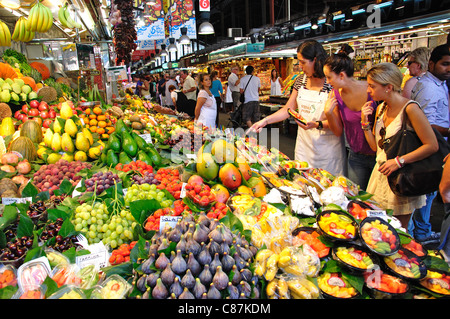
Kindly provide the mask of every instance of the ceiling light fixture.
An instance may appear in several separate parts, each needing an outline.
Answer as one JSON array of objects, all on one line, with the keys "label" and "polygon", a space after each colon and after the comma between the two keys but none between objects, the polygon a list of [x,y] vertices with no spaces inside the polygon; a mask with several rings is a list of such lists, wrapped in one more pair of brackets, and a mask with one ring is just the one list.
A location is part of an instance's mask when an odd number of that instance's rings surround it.
[{"label": "ceiling light fixture", "polygon": [[183,28],[180,28],[181,35],[178,41],[180,45],[189,45],[191,42],[190,38],[187,35],[187,31],[189,30],[185,27],[181,27]]},{"label": "ceiling light fixture", "polygon": [[208,21],[205,21],[201,23],[198,30],[198,34],[203,35],[214,34],[214,28],[212,24]]},{"label": "ceiling light fixture", "polygon": [[161,57],[165,57],[168,56],[168,53],[165,48],[166,48],[166,45],[165,44],[161,44],[161,48],[160,55]]},{"label": "ceiling light fixture", "polygon": [[178,50],[178,49],[175,43],[175,39],[173,38],[169,38],[169,43],[170,43],[168,47],[168,51],[174,53],[172,52],[177,52]]},{"label": "ceiling light fixture", "polygon": [[315,30],[316,29],[318,28],[318,19],[316,18],[312,18],[311,21],[311,28]]},{"label": "ceiling light fixture", "polygon": [[346,10],[345,13],[345,20],[346,22],[350,22],[353,21],[353,13],[351,8],[350,8]]}]

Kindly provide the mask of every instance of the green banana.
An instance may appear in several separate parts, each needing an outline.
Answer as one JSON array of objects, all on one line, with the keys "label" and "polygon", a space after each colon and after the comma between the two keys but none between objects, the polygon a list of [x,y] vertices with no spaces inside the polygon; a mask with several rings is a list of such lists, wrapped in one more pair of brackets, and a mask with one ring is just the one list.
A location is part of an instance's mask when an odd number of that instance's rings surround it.
[{"label": "green banana", "polygon": [[65,17],[65,14],[66,6],[61,6],[58,12],[58,18],[60,22],[64,27],[69,28],[70,28]]},{"label": "green banana", "polygon": [[21,16],[17,21],[15,25],[14,30],[12,36],[12,40],[17,41],[18,39],[18,35],[20,32],[20,30],[22,18]]}]

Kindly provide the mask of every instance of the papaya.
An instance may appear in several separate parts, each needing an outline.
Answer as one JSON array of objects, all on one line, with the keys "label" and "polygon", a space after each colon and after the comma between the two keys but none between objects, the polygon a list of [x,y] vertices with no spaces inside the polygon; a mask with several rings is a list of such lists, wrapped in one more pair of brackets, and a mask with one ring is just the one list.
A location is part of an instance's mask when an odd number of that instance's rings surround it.
[{"label": "papaya", "polygon": [[119,159],[118,155],[113,151],[115,150],[109,149],[106,156],[106,164],[111,167],[111,166],[114,167],[119,163]]},{"label": "papaya", "polygon": [[153,163],[150,156],[144,151],[143,150],[139,150],[138,153],[138,157],[137,159],[142,161],[148,165],[153,165]]},{"label": "papaya", "polygon": [[119,163],[123,164],[127,164],[131,162],[132,161],[130,157],[128,156],[126,152],[122,151],[119,154]]},{"label": "papaya", "polygon": [[126,152],[130,157],[135,157],[137,153],[138,147],[136,143],[129,133],[126,130],[122,132],[122,150]]}]

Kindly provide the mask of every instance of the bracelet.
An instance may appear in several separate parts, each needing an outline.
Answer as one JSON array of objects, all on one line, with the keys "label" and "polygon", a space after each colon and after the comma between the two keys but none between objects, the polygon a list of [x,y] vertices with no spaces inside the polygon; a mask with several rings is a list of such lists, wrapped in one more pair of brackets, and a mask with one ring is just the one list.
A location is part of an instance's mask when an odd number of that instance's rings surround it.
[{"label": "bracelet", "polygon": [[366,123],[361,122],[361,126],[362,130],[367,131],[368,131],[372,128],[370,122]]},{"label": "bracelet", "polygon": [[398,167],[400,168],[404,167],[403,166],[400,161],[399,158],[399,156],[396,156],[395,159],[395,161]]}]

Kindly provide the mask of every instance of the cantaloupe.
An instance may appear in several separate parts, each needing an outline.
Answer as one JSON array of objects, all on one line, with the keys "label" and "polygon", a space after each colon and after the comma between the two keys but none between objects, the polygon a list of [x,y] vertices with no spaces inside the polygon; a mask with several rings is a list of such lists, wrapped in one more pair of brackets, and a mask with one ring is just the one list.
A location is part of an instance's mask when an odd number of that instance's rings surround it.
[{"label": "cantaloupe", "polygon": [[11,142],[8,149],[9,152],[16,152],[22,155],[23,158],[28,160],[30,162],[34,161],[36,159],[37,153],[36,148],[32,140],[29,138],[25,136],[19,136],[19,137]]}]

